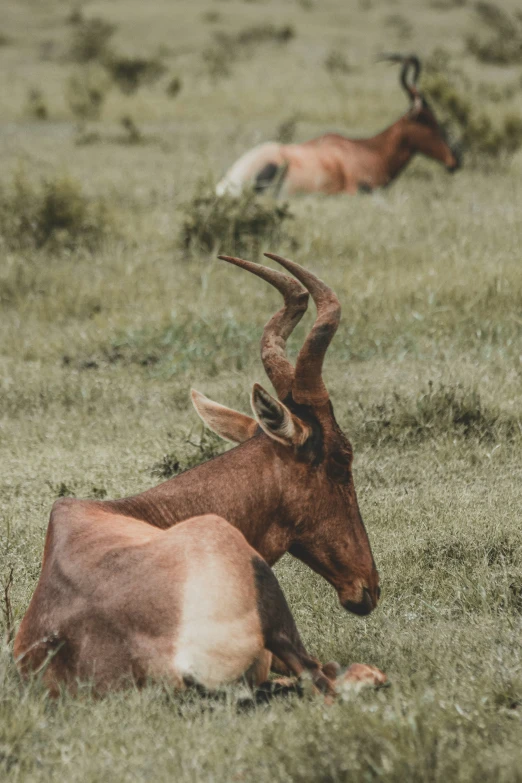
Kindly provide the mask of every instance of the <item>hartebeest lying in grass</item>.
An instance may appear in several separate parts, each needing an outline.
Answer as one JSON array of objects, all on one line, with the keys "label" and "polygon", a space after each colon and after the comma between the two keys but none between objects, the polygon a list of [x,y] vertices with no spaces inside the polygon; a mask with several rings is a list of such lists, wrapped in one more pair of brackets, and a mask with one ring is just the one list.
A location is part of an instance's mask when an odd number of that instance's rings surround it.
[{"label": "hartebeest lying in grass", "polygon": [[[330,133],[300,144],[264,143],[244,154],[230,169],[217,186],[216,193],[238,196],[247,185],[260,192],[277,184],[278,192],[285,195],[320,192],[328,194],[366,192],[389,185],[401,172],[417,153],[441,162],[451,173],[460,166],[460,152],[450,146],[431,108],[416,86],[421,67],[418,58],[414,56],[389,55],[385,58],[402,63],[400,81],[410,99],[410,108],[405,115],[376,136],[362,139],[351,139],[338,134]],[[412,79],[408,80],[409,69],[413,69]]]},{"label": "hartebeest lying in grass", "polygon": [[[185,661],[178,671],[190,673],[198,654],[190,640],[207,633],[205,624],[195,629],[205,616],[212,630],[211,615],[224,594],[244,580],[245,595],[252,595],[256,565],[234,571],[235,532],[225,533],[230,546],[222,545],[214,571],[198,540],[206,519],[219,532],[223,523],[200,515],[218,515],[242,532],[249,544],[271,567],[287,550],[332,583],[344,608],[361,616],[372,612],[380,595],[378,574],[358,506],[352,475],[352,446],[337,424],[322,376],[323,358],[340,322],[340,304],[334,293],[312,273],[284,258],[267,253],[296,277],[228,255],[221,258],[249,271],[275,286],[284,296],[284,306],[266,324],[260,344],[263,365],[277,393],[277,400],[256,383],[251,397],[255,419],[224,407],[193,391],[195,408],[208,426],[223,437],[241,445],[137,496],[111,501],[59,499],[52,509],[40,581],[16,638],[15,655],[23,671],[40,667],[48,645],[58,647],[49,667],[51,683],[59,671],[95,674],[125,659],[127,675],[130,661],[136,661],[136,678],[155,672],[154,663],[164,672],[165,660]],[[223,671],[236,673],[258,648],[245,638],[251,633],[296,672],[285,650],[274,650],[261,635],[259,621],[252,615],[251,625],[238,621],[234,644],[238,645],[237,661]],[[317,318],[297,358],[295,369],[285,355],[286,341],[307,308],[309,292],[317,307]],[[220,672],[220,657],[228,658],[230,647],[223,654],[209,629],[209,643],[214,651],[216,671]],[[234,598],[223,599],[231,629],[235,627]],[[209,582],[193,582],[193,576],[209,567]],[[205,591],[215,594],[199,610]],[[232,588],[225,578],[229,560]],[[184,521],[182,528],[160,533]],[[248,653],[241,653],[243,633]],[[175,553],[186,546],[187,557]]]},{"label": "hartebeest lying in grass", "polygon": [[[49,525],[40,581],[15,644],[15,654],[22,672],[41,670],[45,684],[55,696],[62,685],[75,694],[80,683],[89,683],[96,694],[132,685],[140,686],[150,679],[162,680],[181,690],[193,684],[211,690],[245,676],[252,686],[260,685],[268,679],[271,652],[279,657],[297,678],[308,671],[316,688],[333,697],[339,670],[334,663],[324,668],[306,652],[285,599],[274,573],[238,530],[216,514],[191,518],[164,532],[143,521],[113,514],[109,521],[101,508],[96,513],[88,505],[69,500],[58,505],[53,511]],[[377,685],[387,680],[376,668],[356,664],[348,669],[341,679]]]}]

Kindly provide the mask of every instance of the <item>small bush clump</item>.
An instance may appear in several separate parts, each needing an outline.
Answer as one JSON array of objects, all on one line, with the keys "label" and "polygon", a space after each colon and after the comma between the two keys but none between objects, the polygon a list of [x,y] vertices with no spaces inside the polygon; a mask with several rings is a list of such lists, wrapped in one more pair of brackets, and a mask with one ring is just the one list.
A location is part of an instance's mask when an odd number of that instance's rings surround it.
[{"label": "small bush clump", "polygon": [[165,72],[166,67],[158,58],[131,57],[113,54],[106,57],[103,64],[113,80],[123,92],[129,94],[135,92],[140,86],[152,84],[157,81]]},{"label": "small bush clump", "polygon": [[285,25],[278,27],[268,22],[267,24],[257,25],[245,28],[232,38],[235,43],[244,46],[251,46],[252,44],[273,43],[281,44],[290,41],[295,35],[295,29],[290,25]]},{"label": "small bush clump", "polygon": [[23,174],[19,173],[14,179],[10,186],[3,186],[0,192],[0,242],[11,249],[37,248],[62,249],[73,249],[80,246],[93,250],[113,226],[105,202],[101,200],[90,200],[82,192],[78,183],[66,177],[51,179],[44,179],[37,184],[28,180]]},{"label": "small bush clump", "polygon": [[484,406],[477,389],[463,389],[460,385],[446,386],[442,384],[437,388],[431,381],[427,388],[416,397],[410,398],[394,394],[392,398],[363,410],[364,419],[359,436],[361,440],[369,440],[374,443],[417,441],[446,434],[453,437],[476,438],[482,441],[491,442],[502,438],[511,440],[522,435],[522,420],[505,417],[497,410]]},{"label": "small bush clump", "polygon": [[116,30],[116,26],[98,17],[84,19],[81,13],[73,27],[72,38],[69,49],[69,58],[75,62],[82,63],[86,63],[102,59],[107,55],[109,42]]},{"label": "small bush clump", "polygon": [[522,17],[520,13],[511,15],[493,2],[476,2],[475,8],[481,19],[488,28],[490,35],[485,39],[472,35],[467,38],[467,48],[476,58],[482,62],[499,65],[518,64],[522,62]]},{"label": "small bush clump", "polygon": [[180,235],[180,245],[187,250],[214,252],[224,249],[229,253],[258,253],[261,244],[276,246],[283,238],[287,238],[285,225],[293,216],[287,203],[281,203],[268,196],[261,197],[249,190],[239,197],[235,197],[227,195],[220,197],[201,189],[192,201],[185,206],[185,214]]},{"label": "small bush clump", "polygon": [[351,73],[353,69],[343,52],[338,49],[332,49],[325,59],[324,66],[327,71],[331,73],[335,73],[346,74]]},{"label": "small bush clump", "polygon": [[497,158],[514,154],[522,145],[522,117],[512,112],[501,114],[496,110],[491,113],[487,112],[473,95],[471,89],[466,88],[466,93],[456,85],[457,75],[450,78],[438,70],[427,72],[423,82],[425,94],[434,105],[442,124],[454,128],[467,155],[471,154],[471,158]]}]

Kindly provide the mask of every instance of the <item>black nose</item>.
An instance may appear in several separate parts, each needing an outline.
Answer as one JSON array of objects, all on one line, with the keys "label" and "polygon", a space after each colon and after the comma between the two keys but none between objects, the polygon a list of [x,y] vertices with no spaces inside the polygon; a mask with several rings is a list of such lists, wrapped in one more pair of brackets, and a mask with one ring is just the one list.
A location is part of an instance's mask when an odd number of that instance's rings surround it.
[{"label": "black nose", "polygon": [[371,594],[367,588],[363,588],[363,599],[359,602],[345,601],[342,606],[347,610],[359,616],[365,616],[371,613],[375,607]]}]

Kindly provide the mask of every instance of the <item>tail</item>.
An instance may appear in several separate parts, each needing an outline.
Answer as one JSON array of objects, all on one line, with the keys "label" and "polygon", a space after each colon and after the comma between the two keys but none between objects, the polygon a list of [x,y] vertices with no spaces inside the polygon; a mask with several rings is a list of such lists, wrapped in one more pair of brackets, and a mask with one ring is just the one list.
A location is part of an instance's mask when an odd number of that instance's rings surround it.
[{"label": "tail", "polygon": [[285,162],[282,152],[282,145],[276,142],[267,142],[256,147],[246,153],[236,161],[216,187],[216,194],[220,196],[225,195],[239,196],[247,183],[256,183],[259,175],[264,171],[273,170],[274,175]]}]

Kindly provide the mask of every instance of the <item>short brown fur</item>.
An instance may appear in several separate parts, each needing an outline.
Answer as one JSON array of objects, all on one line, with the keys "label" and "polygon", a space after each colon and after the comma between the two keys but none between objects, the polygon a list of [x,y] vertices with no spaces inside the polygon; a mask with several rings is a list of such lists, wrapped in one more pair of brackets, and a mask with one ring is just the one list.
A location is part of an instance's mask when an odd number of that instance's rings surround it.
[{"label": "short brown fur", "polygon": [[[457,148],[450,146],[432,110],[416,86],[420,70],[420,61],[414,56],[389,55],[384,58],[403,64],[400,80],[410,100],[410,108],[400,119],[374,137],[358,139],[351,139],[337,133],[330,133],[300,144],[265,143],[248,152],[237,161],[217,186],[216,192],[220,195],[226,192],[237,195],[248,183],[260,191],[278,182],[278,192],[287,195],[302,192],[321,192],[327,194],[366,192],[389,185],[404,169],[417,153],[440,162],[452,173],[460,167],[460,153]],[[411,82],[406,78],[411,67],[413,75]],[[265,179],[267,170],[271,174]]]},{"label": "short brown fur", "polygon": [[[318,278],[290,260],[267,253],[297,278],[232,256],[221,258],[270,282],[284,294],[285,305],[266,325],[261,343],[263,364],[278,393],[277,399],[256,384],[251,398],[255,419],[207,401],[198,410],[215,430],[242,443],[224,454],[134,497],[110,501],[61,499],[53,506],[44,555],[41,579],[17,637],[15,651],[23,670],[29,660],[33,669],[45,661],[49,644],[58,658],[77,675],[75,629],[71,627],[67,649],[60,649],[60,634],[46,620],[56,594],[57,601],[73,579],[81,577],[83,600],[103,589],[104,580],[98,583],[100,568],[110,562],[112,569],[120,570],[119,537],[131,534],[143,544],[143,553],[160,531],[206,513],[222,517],[242,532],[248,542],[271,566],[288,550],[332,583],[344,608],[361,615],[370,613],[379,601],[379,578],[359,509],[352,476],[352,447],[336,422],[322,375],[322,362],[340,319],[340,306],[336,295]],[[294,369],[285,354],[286,340],[305,310],[309,293],[317,306],[317,319],[301,350]],[[124,617],[141,590],[135,577],[126,582],[122,575],[118,595],[107,596],[110,602],[118,601]],[[138,622],[140,632],[149,633],[147,604],[153,605],[158,587],[153,580],[141,603],[143,614],[132,614],[132,623]],[[133,661],[132,676],[138,679],[148,673],[139,655]],[[111,651],[116,649],[115,637],[123,631],[113,622],[107,630]],[[80,575],[68,571],[75,556],[83,571]],[[175,628],[172,607],[165,616],[165,627]],[[69,548],[67,557],[60,555],[65,540]],[[107,668],[118,667],[108,654]],[[179,573],[191,562],[182,562]],[[81,669],[82,677],[93,673]],[[124,555],[133,561],[131,550]],[[119,667],[129,674],[127,665]],[[68,536],[74,530],[72,543]]]}]

